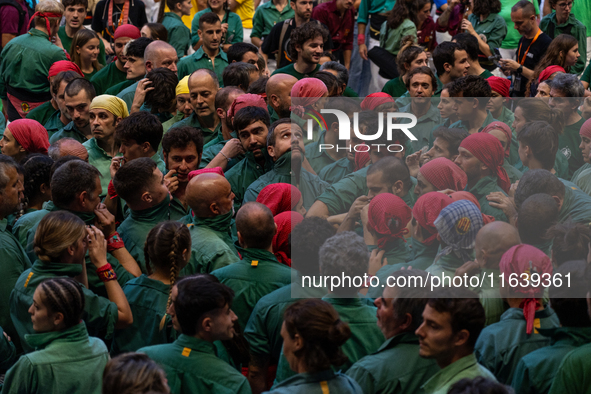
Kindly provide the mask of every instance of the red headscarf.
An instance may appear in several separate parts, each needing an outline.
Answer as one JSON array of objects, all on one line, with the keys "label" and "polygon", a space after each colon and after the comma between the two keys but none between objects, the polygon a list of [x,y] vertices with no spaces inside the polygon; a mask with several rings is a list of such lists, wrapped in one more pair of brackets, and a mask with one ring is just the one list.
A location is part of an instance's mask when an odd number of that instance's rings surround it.
[{"label": "red headscarf", "polygon": [[37,121],[30,119],[17,119],[9,124],[6,128],[10,131],[18,143],[29,153],[39,153],[46,154],[49,147],[48,134],[47,130]]},{"label": "red headscarf", "polygon": [[289,241],[289,237],[293,228],[304,220],[303,216],[297,212],[291,211],[285,211],[273,217],[277,227],[277,232],[274,237],[272,243],[272,249],[274,254],[279,262],[291,267],[291,253]]},{"label": "red headscarf", "polygon": [[412,211],[400,197],[389,193],[382,193],[373,198],[369,204],[368,219],[367,227],[377,233],[380,237],[378,240],[378,248],[383,249],[389,243],[397,239],[402,239],[407,232],[406,226],[410,220]]},{"label": "red headscarf", "polygon": [[301,117],[305,114],[305,108],[314,104],[322,97],[326,94],[328,94],[328,90],[325,84],[317,78],[303,78],[294,84],[291,91],[292,105],[289,110]]},{"label": "red headscarf", "polygon": [[489,133],[493,130],[499,130],[503,132],[506,136],[507,142],[504,153],[504,157],[507,158],[510,156],[510,152],[512,136],[512,132],[509,126],[503,122],[497,121],[491,123],[482,130],[483,133]]},{"label": "red headscarf", "polygon": [[370,160],[370,158],[369,151],[365,152],[366,151],[357,151],[359,152],[355,152],[355,171],[365,167]]},{"label": "red headscarf", "polygon": [[[478,201],[475,196],[471,193],[466,191],[460,191],[449,194],[453,202],[463,200],[467,200],[473,203],[480,209],[481,209],[480,205]],[[483,224],[485,225],[495,221],[495,217],[482,213]]]},{"label": "red headscarf", "polygon": [[116,30],[114,36],[114,40],[115,40],[122,37],[127,37],[132,39],[136,39],[142,36],[139,28],[131,24],[121,24]]},{"label": "red headscarf", "polygon": [[225,177],[225,175],[221,167],[216,167],[212,168],[205,168],[192,171],[188,174],[188,179],[189,181],[196,176],[201,174],[208,173],[216,173],[220,175]]},{"label": "red headscarf", "polygon": [[591,139],[591,119],[587,119],[581,127],[580,132],[579,131],[580,136],[584,136],[587,138]]},{"label": "red headscarf", "polygon": [[242,94],[235,99],[232,103],[228,110],[227,114],[230,119],[241,109],[252,106],[261,108],[268,112],[268,107],[264,100],[260,95],[254,94]]},{"label": "red headscarf", "polygon": [[301,199],[301,192],[293,185],[285,183],[275,183],[267,186],[262,189],[257,198],[256,201],[268,207],[274,216],[278,215],[283,212],[289,211],[293,211]]},{"label": "red headscarf", "polygon": [[[535,273],[539,273],[541,281],[544,274],[552,274],[552,264],[548,256],[540,250],[530,245],[525,244],[521,244],[512,247],[503,254],[500,263],[500,270],[505,280],[505,283],[509,283],[510,276],[521,278],[521,274],[525,273],[530,276]],[[520,306],[523,310],[524,316],[527,322],[526,331],[528,335],[532,333],[534,322],[535,312],[541,305],[537,299],[543,297],[543,286],[534,287],[530,281],[530,286],[526,287],[522,286],[523,282],[520,280],[517,286],[511,286],[511,291],[526,295],[524,300]]]},{"label": "red headscarf", "polygon": [[413,207],[412,212],[413,216],[417,223],[431,235],[423,241],[423,244],[430,245],[436,240],[438,232],[434,224],[442,209],[453,202],[454,202],[448,195],[438,192],[429,192],[418,198]]},{"label": "red headscarf", "polygon": [[48,74],[48,79],[55,76],[60,72],[65,71],[74,71],[78,73],[81,77],[85,77],[78,65],[68,60],[58,61],[53,63],[49,69]]},{"label": "red headscarf", "polygon": [[500,141],[492,135],[485,133],[476,133],[466,137],[459,146],[467,150],[492,171],[493,175],[497,177],[497,183],[502,190],[508,192],[511,185],[510,181],[506,172],[502,166],[504,161],[504,152]]},{"label": "red headscarf", "polygon": [[553,65],[546,68],[541,72],[539,76],[538,81],[540,83],[550,78],[553,74],[557,72],[561,72],[566,73],[565,69],[563,67],[555,65]]},{"label": "red headscarf", "polygon": [[382,92],[376,92],[378,93],[373,93],[369,95],[362,101],[361,106],[362,110],[373,110],[380,105],[388,103],[395,103],[395,100],[389,94]]},{"label": "red headscarf", "polygon": [[440,157],[429,161],[420,168],[420,173],[438,190],[451,189],[457,191],[463,190],[466,186],[467,182],[467,177],[465,172],[460,167],[450,160],[444,157]]},{"label": "red headscarf", "polygon": [[510,85],[511,84],[510,79],[492,76],[486,79],[489,84],[492,90],[504,97],[509,97]]}]

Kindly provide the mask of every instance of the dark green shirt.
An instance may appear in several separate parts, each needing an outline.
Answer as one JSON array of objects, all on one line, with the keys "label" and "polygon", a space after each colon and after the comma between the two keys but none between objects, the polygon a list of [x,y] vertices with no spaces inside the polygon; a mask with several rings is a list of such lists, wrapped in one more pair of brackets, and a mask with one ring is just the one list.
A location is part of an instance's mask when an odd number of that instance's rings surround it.
[{"label": "dark green shirt", "polygon": [[56,111],[52,104],[51,100],[50,100],[32,110],[28,112],[26,118],[35,120],[43,126]]},{"label": "dark green shirt", "polygon": [[213,271],[212,274],[218,278],[221,283],[225,284],[234,290],[235,294],[232,304],[232,309],[236,314],[241,327],[246,327],[247,323],[256,304],[262,297],[278,289],[291,283],[291,269],[287,266],[278,262],[275,256],[270,251],[259,249],[247,249],[239,248],[242,259],[235,262],[225,267]]},{"label": "dark green shirt", "polygon": [[455,383],[463,379],[473,379],[477,377],[483,377],[494,381],[496,380],[493,374],[483,366],[478,363],[474,354],[471,354],[462,358],[440,370],[421,386],[425,394],[446,394],[451,386]]},{"label": "dark green shirt", "polygon": [[[472,13],[468,17],[468,19],[471,23],[476,33],[484,35],[486,38],[485,42],[488,44],[490,51],[494,55],[494,48],[500,48],[507,33],[507,26],[503,17],[495,13],[491,13],[482,21],[480,21],[480,16]],[[479,51],[479,59],[482,66],[488,69],[487,65],[493,65],[491,60],[490,62],[487,57],[483,57],[482,52]]]},{"label": "dark green shirt", "polygon": [[217,357],[214,344],[197,338],[181,334],[175,343],[151,346],[139,349],[139,352],[147,354],[153,360],[160,364],[164,370],[172,393],[182,394],[207,393],[225,393],[250,394],[251,390],[247,379],[226,362]]},{"label": "dark green shirt", "polygon": [[316,174],[318,174],[326,167],[337,162],[326,151],[322,151],[318,148],[322,145],[320,144],[325,144],[325,140],[326,130],[322,129],[319,133],[318,140],[310,143],[305,146],[305,155],[313,169]]},{"label": "dark green shirt", "polygon": [[[470,128],[470,126],[468,122],[463,120],[460,120],[448,126],[451,128],[462,128],[466,131],[469,132]],[[491,113],[487,109],[487,116],[484,121],[480,128],[479,127],[478,132],[480,132],[487,126],[491,123],[497,120],[493,118],[493,117]]]},{"label": "dark green shirt", "polygon": [[165,12],[162,22],[168,33],[168,43],[174,47],[177,53],[179,59],[185,56],[191,44],[191,31],[183,22],[181,18],[176,14],[172,12]]},{"label": "dark green shirt", "polygon": [[506,195],[506,193],[497,185],[497,176],[486,176],[482,178],[471,188],[467,185],[464,190],[468,191],[474,195],[480,204],[480,209],[482,213],[492,216],[497,220],[508,222],[507,218],[503,211],[490,205],[486,197],[493,192],[501,192]]},{"label": "dark green shirt", "polygon": [[191,115],[175,123],[171,126],[169,130],[173,129],[177,127],[181,127],[188,126],[196,128],[201,128],[204,140],[204,144],[206,144],[214,138],[221,129],[221,123],[218,124],[214,130],[211,130],[201,126],[198,116],[193,112]]},{"label": "dark green shirt", "polygon": [[588,372],[591,367],[591,344],[586,344],[572,351],[565,356],[559,367],[549,392],[551,394],[587,394],[591,393],[591,376]]},{"label": "dark green shirt", "polygon": [[[406,332],[387,339],[375,353],[366,356],[358,361],[347,371],[347,375],[354,379],[362,388],[364,394],[389,393],[393,394],[418,393],[422,384],[440,370],[437,364],[433,359],[426,359],[419,356],[419,338],[411,332]],[[399,360],[404,362],[392,362],[392,360]]]},{"label": "dark green shirt", "polygon": [[264,393],[281,394],[324,394],[328,393],[351,394],[364,394],[364,392],[355,380],[350,377],[339,372],[334,373],[333,369],[316,373],[301,373],[293,376],[273,387],[272,391]]},{"label": "dark green shirt", "polygon": [[[200,169],[205,168],[219,153],[223,148],[228,141],[223,139],[213,144],[210,144],[216,140],[211,140],[208,144],[209,146],[204,147],[203,153],[201,159],[199,166]],[[225,171],[229,171],[233,166],[237,164],[243,159],[244,159],[244,155],[241,154],[229,160],[225,169]]]},{"label": "dark green shirt", "polygon": [[591,223],[591,197],[583,192],[579,189],[574,187],[569,187],[565,185],[565,195],[564,200],[559,212],[559,222],[564,223],[568,218],[577,223],[582,223],[586,225]]},{"label": "dark green shirt", "polygon": [[[222,42],[222,44],[234,44],[243,41],[243,27],[241,18],[235,13],[229,11],[225,11],[225,15],[221,23],[228,23],[228,29],[225,37]],[[209,7],[196,13],[192,20],[191,33],[191,45],[193,46],[197,44],[199,40],[198,31],[199,19],[205,12],[213,12]]]},{"label": "dark green shirt", "polygon": [[[577,19],[573,12],[571,12],[566,22],[560,25],[557,24],[556,13],[554,10],[552,13],[545,16],[540,22],[540,29],[552,38],[554,38],[561,34],[568,34],[577,39],[579,46],[579,51],[581,55],[574,66],[571,67],[570,72],[574,74],[581,74],[584,70],[586,62],[587,44],[586,38],[587,36],[587,27]],[[554,25],[554,33],[552,36],[551,25]],[[583,16],[588,18],[588,15]]]},{"label": "dark green shirt", "polygon": [[485,327],[479,336],[475,348],[475,354],[480,363],[494,374],[501,383],[508,384],[512,381],[516,366],[523,357],[535,350],[550,345],[550,339],[538,333],[537,328],[555,328],[559,326],[558,318],[551,308],[546,307],[546,309],[535,311],[534,331],[528,336],[526,332],[526,322],[522,308],[509,308],[501,317],[499,322]]},{"label": "dark green shirt", "polygon": [[[75,50],[75,48],[70,48],[74,37],[69,37],[66,32],[66,28],[63,24],[58,31],[58,35],[60,39],[64,49],[71,55]],[[99,51],[98,60],[101,65],[106,65],[106,60],[105,47],[103,41],[99,38]],[[86,78],[86,73],[85,76]]]},{"label": "dark green shirt", "polygon": [[320,179],[330,184],[334,184],[353,172],[355,168],[355,162],[350,160],[346,157],[345,157],[331,164],[326,166],[320,171],[319,175]]},{"label": "dark green shirt", "polygon": [[131,109],[133,102],[138,83],[136,80],[135,82],[122,90],[116,95],[117,97],[122,99],[126,103],[128,110],[132,110]]},{"label": "dark green shirt", "polygon": [[[70,122],[60,130],[54,134],[49,140],[50,143],[53,143],[63,138],[72,138],[78,141],[82,144],[89,140],[86,135],[76,127],[73,121]],[[90,133],[88,137],[91,137]]]},{"label": "dark green shirt", "polygon": [[[33,304],[33,294],[40,283],[47,279],[62,277],[74,277],[81,274],[82,266],[78,264],[64,264],[57,262],[48,262],[36,260],[32,267],[21,274],[10,297],[10,314],[20,337],[23,349],[27,353],[33,351],[34,347],[26,341],[27,334],[33,334],[34,332],[30,314],[28,312],[29,307]],[[91,335],[110,340],[113,334],[115,326],[118,320],[118,309],[116,304],[103,297],[99,296],[85,287],[81,285],[85,298],[84,312],[82,317],[86,324]]]},{"label": "dark green shirt", "polygon": [[130,86],[136,83],[138,81],[133,79],[132,79],[130,80],[126,80],[117,84],[114,85],[105,90],[104,94],[114,95],[116,96],[125,89]]},{"label": "dark green shirt", "polygon": [[[417,139],[417,141],[410,141],[415,152],[425,147],[429,145],[430,134],[433,129],[442,122],[441,116],[439,111],[435,105],[431,104],[427,112],[417,119],[416,125],[412,128],[411,132]],[[405,106],[400,108],[398,112],[407,113],[412,113],[411,104]]]},{"label": "dark green shirt", "polygon": [[272,159],[268,155],[266,149],[263,152],[265,159],[264,165],[259,164],[255,159],[252,152],[246,152],[244,159],[232,167],[225,175],[231,186],[233,193],[235,194],[234,205],[236,212],[242,204],[247,188],[261,176],[272,169],[273,165]]},{"label": "dark green shirt", "polygon": [[100,70],[91,78],[91,82],[95,88],[97,95],[102,95],[111,87],[126,81],[128,80],[126,78],[127,74],[125,71],[121,71],[116,65],[116,61],[113,61]]},{"label": "dark green shirt", "polygon": [[283,73],[281,74],[288,74],[293,76],[299,80],[305,78],[312,77],[319,71],[320,67],[319,63],[314,70],[309,73],[305,74],[303,74],[295,70],[295,66],[294,68],[295,63],[292,63],[292,64],[276,70],[277,71],[274,71],[272,75]]},{"label": "dark green shirt", "polygon": [[250,37],[265,38],[270,32],[274,25],[289,18],[293,18],[295,14],[289,3],[289,1],[280,13],[273,2],[274,1],[269,1],[260,5],[256,10],[253,19],[253,28]]},{"label": "dark green shirt", "polygon": [[392,79],[385,84],[382,90],[384,92],[395,98],[401,97],[407,90],[405,83],[402,81],[401,77],[397,77]]},{"label": "dark green shirt", "polygon": [[60,130],[64,128],[67,124],[63,124],[60,118],[62,113],[58,110],[53,113],[44,125],[44,127],[47,131],[48,133],[48,137],[50,138],[56,133]]},{"label": "dark green shirt", "polygon": [[563,133],[559,135],[559,150],[567,157],[569,166],[568,179],[570,179],[576,170],[577,171],[584,163],[582,153],[579,147],[581,143],[581,138],[579,133],[582,126],[586,119],[581,117],[579,121],[571,125],[565,126]]},{"label": "dark green shirt", "polygon": [[180,60],[178,64],[178,76],[180,81],[185,76],[190,74],[199,69],[208,69],[214,71],[218,77],[220,87],[223,87],[223,78],[222,80],[223,71],[229,64],[226,53],[222,50],[218,50],[218,52],[214,59],[214,65],[209,56],[204,51],[202,46],[195,53]]}]

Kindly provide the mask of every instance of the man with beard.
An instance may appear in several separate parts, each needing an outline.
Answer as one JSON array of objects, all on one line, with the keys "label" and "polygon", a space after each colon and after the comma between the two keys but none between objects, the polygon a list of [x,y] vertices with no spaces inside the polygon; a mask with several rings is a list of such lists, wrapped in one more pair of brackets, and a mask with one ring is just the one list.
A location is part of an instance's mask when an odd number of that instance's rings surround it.
[{"label": "man with beard", "polygon": [[273,74],[288,74],[293,76],[299,80],[305,78],[314,76],[319,71],[320,67],[319,61],[324,51],[324,43],[328,36],[327,30],[317,23],[306,23],[292,31],[290,38],[290,54],[294,62],[282,68],[277,69]]},{"label": "man with beard", "polygon": [[271,122],[274,122],[282,118],[289,118],[291,114],[290,108],[291,104],[291,91],[294,84],[299,80],[292,75],[284,74],[277,74],[272,76],[267,80],[266,91],[268,106],[270,108],[269,112],[271,116]]},{"label": "man with beard", "polygon": [[290,119],[284,118],[272,124],[267,135],[267,152],[274,162],[273,169],[263,175],[249,186],[245,193],[243,202],[256,201],[257,196],[264,187],[274,183],[289,183],[297,187],[302,194],[304,208],[308,209],[327,187],[328,183],[324,182],[317,175],[312,174],[301,166],[305,156],[305,150],[302,130],[296,123],[292,123]]},{"label": "man with beard", "polygon": [[238,111],[234,118],[233,124],[243,148],[246,153],[244,159],[234,166],[231,170],[227,172],[226,176],[232,187],[235,197],[234,203],[235,209],[239,209],[242,203],[247,188],[262,175],[269,171],[273,167],[272,160],[266,150],[268,130],[270,124],[269,115],[266,110],[255,106],[248,106]]},{"label": "man with beard", "polygon": [[108,88],[117,84],[123,82],[127,79],[127,74],[124,66],[127,60],[124,51],[126,44],[130,41],[138,38],[141,36],[140,31],[136,26],[129,24],[124,24],[126,25],[119,26],[115,32],[114,39],[115,60],[110,63],[96,73],[91,79],[98,95],[103,94]]},{"label": "man with beard", "polygon": [[65,103],[65,89],[68,84],[75,79],[82,78],[81,75],[74,71],[61,71],[53,79],[51,83],[51,93],[54,101],[58,108],[45,123],[44,126],[48,133],[48,137],[51,138],[54,134],[71,122]]},{"label": "man with beard", "polygon": [[203,136],[200,129],[189,127],[179,127],[169,131],[162,139],[162,147],[164,160],[168,171],[165,176],[165,182],[172,196],[171,204],[171,216],[183,217],[189,213],[188,204],[186,196],[186,190],[189,180],[188,176],[191,171],[197,170],[201,157],[203,149]]},{"label": "man with beard", "polygon": [[94,87],[90,82],[82,78],[77,78],[72,81],[66,86],[64,95],[65,105],[72,121],[51,137],[49,142],[52,143],[62,138],[67,137],[73,138],[82,143],[85,142],[91,138],[90,114],[89,110],[91,102],[95,98],[96,94]]},{"label": "man with beard", "polygon": [[192,114],[186,118],[174,124],[170,129],[171,131],[175,128],[188,126],[201,129],[205,145],[217,135],[221,126],[220,120],[217,114],[215,106],[215,98],[219,88],[218,80],[215,73],[208,69],[200,69],[191,74],[188,82],[191,104],[194,110]]}]

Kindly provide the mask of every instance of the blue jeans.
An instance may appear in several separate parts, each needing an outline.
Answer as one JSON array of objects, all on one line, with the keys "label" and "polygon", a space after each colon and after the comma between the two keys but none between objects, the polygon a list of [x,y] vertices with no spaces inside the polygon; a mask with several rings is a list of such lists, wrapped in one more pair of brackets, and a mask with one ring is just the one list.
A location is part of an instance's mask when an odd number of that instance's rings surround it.
[{"label": "blue jeans", "polygon": [[[359,48],[357,43],[358,26],[356,22],[354,25],[354,38],[353,43],[354,45],[351,58],[349,76],[348,86],[353,90],[361,97],[367,97],[369,88],[371,81],[371,76],[370,61],[362,59],[359,53]],[[369,43],[369,23],[366,28],[366,43]]]}]

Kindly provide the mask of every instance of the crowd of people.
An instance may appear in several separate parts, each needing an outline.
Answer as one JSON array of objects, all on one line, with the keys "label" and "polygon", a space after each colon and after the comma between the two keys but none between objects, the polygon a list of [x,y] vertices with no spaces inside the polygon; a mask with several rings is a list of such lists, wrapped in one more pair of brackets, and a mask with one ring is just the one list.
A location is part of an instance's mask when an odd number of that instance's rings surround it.
[{"label": "crowd of people", "polygon": [[[2,393],[427,393],[591,393],[591,216],[591,6],[585,0],[359,0],[206,0],[99,0],[0,0],[0,152],[0,387]],[[445,276],[451,280],[433,289],[396,283],[430,283]],[[487,277],[479,285],[454,280]]]}]

